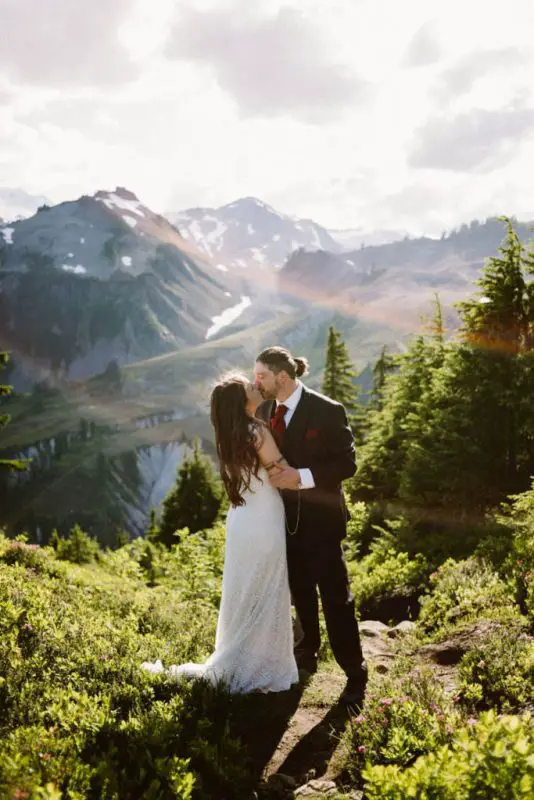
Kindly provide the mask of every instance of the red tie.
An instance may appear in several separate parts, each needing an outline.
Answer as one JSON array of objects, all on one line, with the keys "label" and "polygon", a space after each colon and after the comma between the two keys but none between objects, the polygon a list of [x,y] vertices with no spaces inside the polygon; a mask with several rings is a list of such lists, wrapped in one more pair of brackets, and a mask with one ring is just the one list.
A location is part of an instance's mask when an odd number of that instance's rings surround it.
[{"label": "red tie", "polygon": [[280,404],[277,408],[275,413],[271,419],[270,422],[273,435],[278,446],[280,447],[286,428],[284,417],[288,409],[284,404]]}]

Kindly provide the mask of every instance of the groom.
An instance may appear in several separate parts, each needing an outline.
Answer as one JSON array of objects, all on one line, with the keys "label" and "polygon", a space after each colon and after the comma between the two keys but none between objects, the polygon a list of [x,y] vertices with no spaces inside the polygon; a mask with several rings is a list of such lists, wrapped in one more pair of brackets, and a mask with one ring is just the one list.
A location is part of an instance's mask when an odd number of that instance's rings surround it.
[{"label": "groom", "polygon": [[281,347],[268,347],[257,356],[254,372],[255,384],[265,399],[257,409],[256,415],[269,424],[281,452],[290,466],[284,469],[271,478],[272,485],[281,490],[286,514],[287,550],[290,589],[303,634],[294,651],[298,666],[311,673],[316,671],[320,642],[318,590],[320,594],[330,643],[335,658],[347,675],[347,683],[340,700],[348,705],[362,706],[367,675],[341,541],[346,535],[347,511],[340,483],[354,474],[356,469],[354,442],[344,407],[339,403],[305,387],[298,378],[307,373],[307,360],[293,357],[289,351]]}]

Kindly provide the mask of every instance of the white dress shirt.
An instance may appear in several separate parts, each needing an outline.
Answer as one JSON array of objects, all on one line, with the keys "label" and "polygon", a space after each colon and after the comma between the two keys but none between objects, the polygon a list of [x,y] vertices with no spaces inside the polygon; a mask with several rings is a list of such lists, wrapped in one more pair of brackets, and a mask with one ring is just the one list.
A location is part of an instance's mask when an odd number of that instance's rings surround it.
[{"label": "white dress shirt", "polygon": [[[276,407],[282,404],[286,406],[287,410],[284,416],[284,421],[287,428],[298,404],[301,398],[303,388],[303,384],[299,381],[297,381],[297,387],[291,395],[285,400],[283,402],[276,400]],[[315,482],[311,470],[308,468],[299,468],[300,478],[300,488],[305,489],[315,488]]]}]

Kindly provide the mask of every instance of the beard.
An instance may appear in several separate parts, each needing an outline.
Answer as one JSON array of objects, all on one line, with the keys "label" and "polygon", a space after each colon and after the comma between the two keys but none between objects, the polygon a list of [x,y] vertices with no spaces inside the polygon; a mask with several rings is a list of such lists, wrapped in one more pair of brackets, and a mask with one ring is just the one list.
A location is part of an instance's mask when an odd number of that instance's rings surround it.
[{"label": "beard", "polygon": [[276,384],[273,388],[269,389],[264,388],[260,389],[260,393],[265,400],[275,400],[278,394],[279,388]]}]

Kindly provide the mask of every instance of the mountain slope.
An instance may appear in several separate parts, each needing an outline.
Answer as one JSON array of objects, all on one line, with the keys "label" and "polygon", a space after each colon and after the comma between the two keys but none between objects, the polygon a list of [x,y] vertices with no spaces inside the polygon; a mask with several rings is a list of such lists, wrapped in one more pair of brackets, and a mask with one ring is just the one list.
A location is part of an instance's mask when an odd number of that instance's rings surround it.
[{"label": "mountain slope", "polygon": [[263,267],[281,267],[291,253],[300,248],[329,250],[335,252],[342,249],[325,229],[311,220],[294,218],[278,212],[258,199],[249,197],[241,199],[216,209],[210,208],[195,208],[180,212],[167,212],[167,217],[187,240],[194,242],[216,263],[233,267],[248,267],[252,265]]},{"label": "mountain slope", "polygon": [[0,228],[0,344],[13,352],[18,366],[37,376],[53,373],[55,377],[80,378],[101,372],[111,360],[124,364],[204,340],[216,316],[238,301],[237,287],[184,240],[168,221],[144,207],[133,193],[118,188],[114,193],[102,192],[40,211],[32,217]]}]

